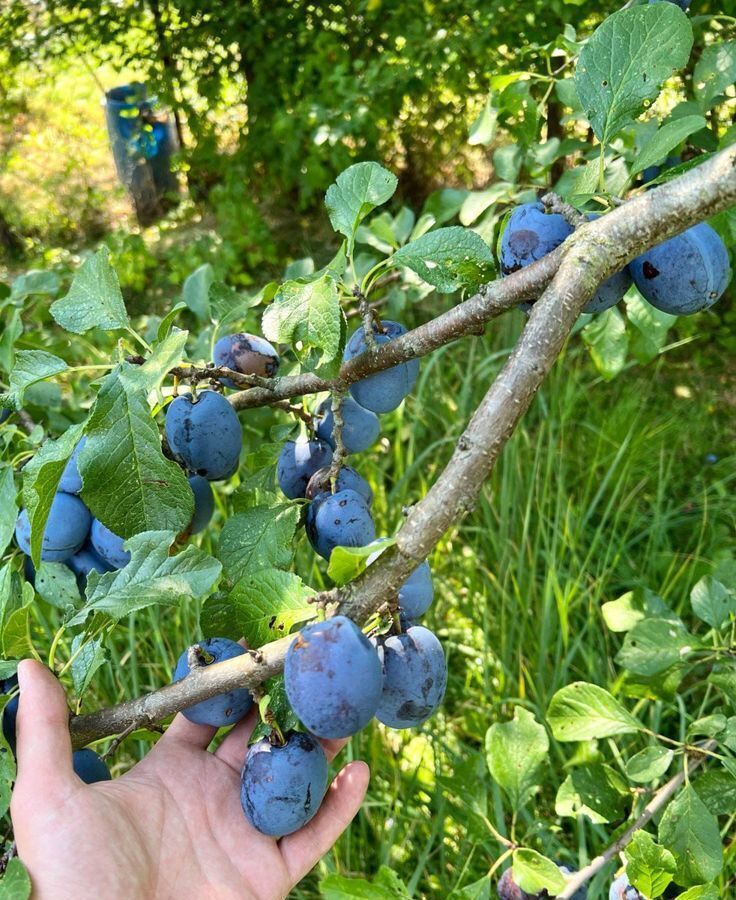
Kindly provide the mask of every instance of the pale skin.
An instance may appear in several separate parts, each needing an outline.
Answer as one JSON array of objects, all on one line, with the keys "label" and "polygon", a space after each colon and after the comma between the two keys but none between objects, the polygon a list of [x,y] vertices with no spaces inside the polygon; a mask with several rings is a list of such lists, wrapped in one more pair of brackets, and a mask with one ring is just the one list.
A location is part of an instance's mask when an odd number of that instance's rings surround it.
[{"label": "pale skin", "polygon": [[[51,672],[33,660],[24,660],[18,670],[21,693],[17,722],[18,775],[10,807],[19,856],[31,874],[34,899],[112,900],[151,898],[223,900],[250,898],[265,900],[284,897],[331,847],[356,814],[365,795],[370,774],[364,762],[353,762],[343,768],[332,784],[317,816],[303,829],[278,841],[259,834],[244,818],[239,801],[239,773],[255,718],[253,713],[232,729],[213,754],[207,748],[216,730],[193,724],[179,714],[151,752],[139,763],[115,780],[86,786],[72,771],[72,751],[68,728],[68,710],[63,689]],[[328,756],[334,756],[343,742],[324,742]]]}]

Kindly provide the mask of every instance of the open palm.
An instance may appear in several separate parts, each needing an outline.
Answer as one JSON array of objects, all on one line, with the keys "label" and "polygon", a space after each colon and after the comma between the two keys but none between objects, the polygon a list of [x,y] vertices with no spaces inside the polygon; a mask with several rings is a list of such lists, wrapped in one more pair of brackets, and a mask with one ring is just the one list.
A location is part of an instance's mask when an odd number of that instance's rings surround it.
[{"label": "open palm", "polygon": [[[260,834],[244,819],[239,800],[239,774],[254,721],[254,712],[232,730],[213,754],[206,750],[216,730],[191,723],[179,715],[146,758],[119,779],[87,786],[73,773],[67,711],[63,689],[48,670],[30,659],[19,666],[21,694],[17,724],[18,777],[10,806],[19,855],[30,873],[37,898],[107,898],[256,898],[268,900],[285,896],[332,845],[357,812],[368,784],[368,768],[363,762],[351,763],[335,779],[316,817],[300,831],[278,841]],[[325,741],[327,756],[334,756],[342,743]]]}]

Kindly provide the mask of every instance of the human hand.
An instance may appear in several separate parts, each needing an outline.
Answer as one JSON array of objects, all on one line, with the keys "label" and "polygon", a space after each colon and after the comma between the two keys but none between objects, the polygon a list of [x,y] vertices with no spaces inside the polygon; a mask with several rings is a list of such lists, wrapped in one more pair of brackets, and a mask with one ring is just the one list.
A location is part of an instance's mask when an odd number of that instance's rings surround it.
[{"label": "human hand", "polygon": [[[193,724],[179,714],[148,755],[120,778],[86,786],[73,772],[67,707],[63,689],[52,673],[34,660],[24,660],[17,669],[21,694],[17,722],[18,775],[10,806],[19,856],[30,872],[35,898],[108,900],[154,898],[222,900],[226,898],[283,898],[331,847],[356,814],[367,789],[369,773],[365,762],[354,762],[343,768],[332,784],[317,815],[303,829],[278,841],[261,835],[245,819],[239,801],[240,771],[256,716],[254,710],[231,730],[214,753],[206,751],[216,729]],[[345,742],[324,741],[327,756],[332,758]]]}]

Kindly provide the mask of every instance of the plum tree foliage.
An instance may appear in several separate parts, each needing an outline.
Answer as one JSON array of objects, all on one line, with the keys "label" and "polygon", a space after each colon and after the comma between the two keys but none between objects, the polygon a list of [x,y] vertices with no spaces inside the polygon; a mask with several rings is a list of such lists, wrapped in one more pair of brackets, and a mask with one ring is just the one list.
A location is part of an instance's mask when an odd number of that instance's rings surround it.
[{"label": "plum tree foliage", "polygon": [[[637,361],[646,362],[661,351],[674,317],[708,310],[730,284],[736,190],[732,128],[705,128],[705,117],[732,88],[720,68],[697,94],[698,112],[676,106],[659,120],[650,111],[662,84],[687,66],[694,32],[682,3],[651,2],[619,9],[585,39],[561,26],[559,4],[537,4],[551,43],[533,51],[546,60],[544,103],[528,70],[491,77],[487,104],[470,132],[471,147],[491,146],[503,126],[514,139],[494,150],[495,181],[486,191],[442,193],[421,217],[393,202],[398,178],[375,161],[350,164],[326,192],[326,208],[341,245],[324,268],[303,267],[248,297],[209,283],[141,334],[128,312],[106,249],[87,258],[66,292],[42,313],[84,346],[105,331],[116,337],[106,362],[80,366],[19,341],[27,294],[15,286],[0,294],[0,308],[21,325],[0,339],[2,445],[11,463],[0,468],[2,563],[0,570],[0,631],[4,750],[14,750],[18,659],[38,653],[30,625],[37,596],[53,610],[42,618],[48,661],[81,698],[105,659],[104,640],[142,609],[201,601],[200,637],[173,665],[173,688],[71,719],[77,775],[89,782],[110,777],[106,762],[83,745],[165,719],[174,711],[216,728],[234,725],[257,703],[260,721],[242,767],[241,802],[247,820],[262,833],[279,837],[299,829],[315,815],[328,786],[327,762],[319,739],[349,738],[376,719],[384,728],[418,728],[439,710],[448,683],[446,654],[437,636],[419,620],[429,612],[436,592],[427,557],[444,532],[466,511],[567,338],[577,326],[602,377],[611,378],[626,366],[630,334],[639,335]],[[586,681],[558,686],[542,725],[525,705],[487,731],[488,771],[500,790],[493,816],[508,815],[508,825],[484,820],[509,862],[497,885],[500,898],[583,897],[590,879],[613,877],[614,850],[623,849],[627,864],[610,895],[660,897],[672,883],[707,896],[724,868],[718,820],[689,782],[698,765],[733,783],[734,741],[731,623],[736,611],[732,586],[707,578],[692,591],[692,614],[711,629],[705,642],[659,598],[638,594],[605,605],[603,619],[622,639],[617,664],[641,686],[636,705]],[[410,508],[396,535],[383,535],[385,485],[370,484],[361,472],[362,455],[384,448],[380,419],[408,402],[404,420],[410,423],[422,356],[483,328],[493,318],[522,303],[529,317],[517,346],[465,430],[438,482]],[[250,23],[263,58],[237,57],[248,72],[249,126],[258,135],[273,118],[263,102],[262,78],[274,68],[273,47],[262,37],[302,14],[331,42],[322,7],[274,4]],[[599,742],[595,750],[574,754],[556,794],[557,826],[516,833],[543,776],[550,780],[550,734],[562,759],[564,742]],[[704,658],[715,661],[702,716],[674,738],[652,732],[655,704],[689,691]],[[35,391],[82,380],[86,401],[36,425],[27,411]],[[254,10],[222,3],[201,21],[231,53],[228,37]],[[591,821],[599,857],[576,873],[567,819]],[[369,3],[364,34],[335,37],[340,50],[386,41]],[[434,293],[446,311],[410,330],[408,303]],[[501,38],[479,5],[458,3],[483,41]],[[568,112],[576,137],[555,136],[548,102],[552,91]],[[419,47],[409,2],[384,14]],[[290,97],[289,78],[302,77],[290,58],[269,87]],[[296,545],[309,550],[316,592],[295,569]],[[120,21],[148,21],[135,4],[116,4]],[[629,827],[610,853],[601,838],[625,821]],[[0,754],[0,783],[14,777],[12,753]],[[61,17],[56,40],[75,33],[75,17]],[[204,90],[208,62],[200,59],[191,75]],[[467,24],[462,20],[448,42],[457,51]],[[105,8],[106,41],[119,33]],[[655,172],[675,151],[686,161]],[[664,781],[675,753],[681,756],[678,773]],[[266,406],[280,423],[264,429]],[[192,36],[173,28],[181,50]],[[552,175],[566,157],[580,163]],[[77,12],[90,8],[81,2],[61,5]],[[172,4],[186,20],[189,3]],[[509,15],[523,29],[526,15]]]}]

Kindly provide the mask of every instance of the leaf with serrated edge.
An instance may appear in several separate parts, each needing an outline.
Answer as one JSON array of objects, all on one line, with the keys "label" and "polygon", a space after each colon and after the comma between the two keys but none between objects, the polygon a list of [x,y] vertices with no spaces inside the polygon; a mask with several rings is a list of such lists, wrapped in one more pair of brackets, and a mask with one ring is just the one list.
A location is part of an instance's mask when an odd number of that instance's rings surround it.
[{"label": "leaf with serrated edge", "polygon": [[556,739],[562,741],[581,741],[602,738],[619,734],[635,733],[642,730],[642,726],[608,691],[596,685],[583,682],[575,682],[560,689],[553,697],[550,703],[547,716],[548,722]]},{"label": "leaf with serrated edge", "polygon": [[68,293],[51,305],[50,310],[53,317],[62,328],[73,333],[82,334],[93,328],[108,330],[124,329],[130,326],[117,276],[109,261],[109,250],[103,246],[97,253],[87,259],[74,276]]},{"label": "leaf with serrated edge", "polygon": [[381,553],[396,542],[395,537],[378,539],[367,545],[360,547],[335,547],[331,554],[328,567],[328,576],[338,585],[343,585],[353,580],[365,570],[368,558],[374,554]]},{"label": "leaf with serrated edge", "polygon": [[355,231],[362,220],[376,207],[386,202],[394,195],[398,182],[396,176],[375,162],[362,162],[353,165],[340,174],[326,192],[325,203],[333,228],[347,238],[349,256],[353,252]]},{"label": "leaf with serrated edge", "polygon": [[315,606],[307,601],[315,595],[315,591],[304,584],[296,574],[275,569],[265,569],[238,581],[228,596],[232,618],[249,647],[257,647],[288,634],[294,625],[315,617]]},{"label": "leaf with serrated edge", "polygon": [[139,370],[139,376],[149,391],[157,388],[168,374],[169,370],[178,365],[184,357],[188,331],[173,329],[170,334],[154,346],[151,354]]},{"label": "leaf with serrated edge", "polygon": [[648,783],[656,780],[663,776],[669,767],[674,755],[673,751],[660,746],[650,746],[637,753],[626,762],[626,775],[632,781],[639,783]]},{"label": "leaf with serrated edge", "polygon": [[489,247],[478,234],[461,226],[451,226],[429,232],[398,250],[391,259],[391,265],[406,266],[442,293],[451,293],[461,289],[475,290],[482,284],[491,280],[495,271],[493,256]]},{"label": "leaf with serrated edge", "polygon": [[699,580],[693,588],[690,595],[691,603],[694,613],[703,621],[715,628],[719,628],[728,621],[731,616],[736,614],[736,593],[730,591],[719,581],[706,575]]},{"label": "leaf with serrated edge", "polygon": [[486,760],[492,777],[508,795],[512,807],[516,812],[521,808],[533,791],[537,782],[536,775],[539,767],[546,757],[549,747],[548,737],[545,728],[536,721],[532,713],[522,707],[515,706],[513,720],[505,723],[495,723],[488,729],[485,739]]},{"label": "leaf with serrated edge", "polygon": [[584,815],[594,824],[601,824],[618,819],[623,813],[625,799],[627,795],[626,786],[618,774],[608,766],[600,764],[591,764],[584,767],[577,767],[569,774],[558,790],[555,803],[555,810],[558,815],[575,818],[579,815]]},{"label": "leaf with serrated edge", "polygon": [[36,571],[34,584],[35,590],[42,598],[55,607],[61,610],[65,610],[76,607],[80,604],[81,598],[75,574],[64,563],[52,562],[42,562]]},{"label": "leaf with serrated edge", "polygon": [[720,873],[723,865],[723,851],[717,819],[705,806],[692,785],[687,785],[667,807],[659,824],[658,836],[660,843],[674,853],[677,864],[675,882],[685,887],[710,881]]},{"label": "leaf with serrated edge", "polygon": [[606,380],[611,380],[622,371],[625,365],[629,341],[624,319],[618,309],[614,307],[594,316],[588,324],[581,331],[582,338],[589,350],[594,363],[600,375]]},{"label": "leaf with serrated edge", "polygon": [[632,166],[630,172],[632,176],[657,163],[661,162],[668,154],[672,150],[691,134],[706,127],[706,120],[700,115],[691,115],[675,119],[663,125],[644,145]]},{"label": "leaf with serrated edge", "polygon": [[188,546],[180,553],[170,556],[169,549],[177,535],[171,531],[149,531],[131,537],[124,545],[131,553],[131,559],[125,567],[117,571],[103,574],[92,571],[87,580],[87,603],[67,622],[69,626],[81,624],[91,612],[100,611],[114,620],[118,620],[133,612],[154,605],[169,606],[204,596],[216,582],[221,572],[221,563],[194,546]]},{"label": "leaf with serrated edge", "polygon": [[687,631],[681,623],[655,618],[650,618],[637,623],[626,635],[624,642],[616,657],[616,661],[626,669],[637,674],[647,676],[657,675],[678,663],[686,660],[699,645],[697,639]]},{"label": "leaf with serrated edge", "polygon": [[30,877],[24,865],[20,859],[16,857],[9,861],[4,873],[0,879],[0,894],[4,900],[27,900],[31,894],[31,884]]},{"label": "leaf with serrated edge", "polygon": [[639,830],[634,835],[631,841],[626,848],[626,857],[627,861],[626,872],[630,882],[645,896],[649,898],[655,898],[660,896],[671,882],[676,868],[675,856],[668,849],[659,845],[649,833]]},{"label": "leaf with serrated edge", "polygon": [[513,878],[517,885],[527,893],[536,894],[546,889],[554,896],[561,892],[565,885],[565,879],[555,862],[528,848],[521,848],[514,851],[513,858]]},{"label": "leaf with serrated edge", "polygon": [[299,518],[299,507],[289,504],[282,504],[277,507],[259,506],[250,508],[228,519],[223,528],[220,541],[220,557],[226,577],[234,582],[247,575],[263,569],[288,567],[291,563],[294,551],[294,536]]},{"label": "leaf with serrated edge", "polygon": [[182,468],[163,456],[159,431],[151,415],[145,386],[133,366],[125,364],[105,378],[87,424],[87,441],[78,458],[78,467],[83,480],[82,498],[94,515],[116,534],[124,538],[143,531],[171,529],[180,532],[187,527],[192,517],[194,505],[193,495]]},{"label": "leaf with serrated edge", "polygon": [[16,408],[20,408],[23,403],[25,390],[32,385],[65,371],[67,367],[66,362],[58,357],[44,351],[36,350],[18,350],[15,355],[14,365],[9,377],[9,394]]},{"label": "leaf with serrated edge", "polygon": [[85,641],[85,634],[76,634],[72,642],[71,651],[72,655],[71,672],[74,689],[78,697],[82,696],[88,687],[95,673],[107,661],[107,653],[102,644],[102,639],[97,640],[91,639]]}]

